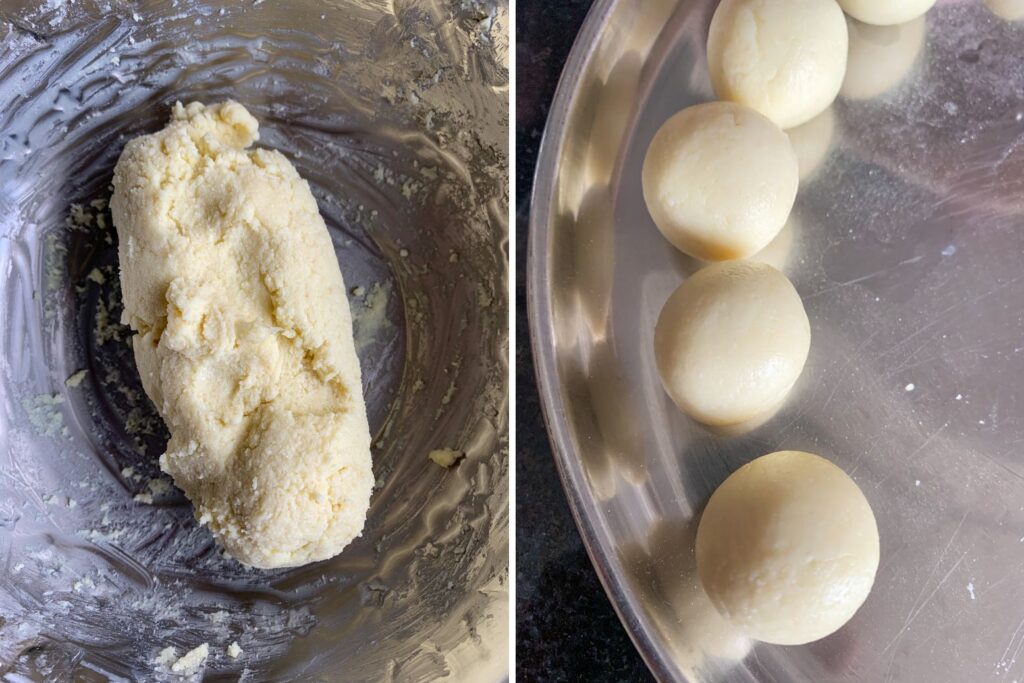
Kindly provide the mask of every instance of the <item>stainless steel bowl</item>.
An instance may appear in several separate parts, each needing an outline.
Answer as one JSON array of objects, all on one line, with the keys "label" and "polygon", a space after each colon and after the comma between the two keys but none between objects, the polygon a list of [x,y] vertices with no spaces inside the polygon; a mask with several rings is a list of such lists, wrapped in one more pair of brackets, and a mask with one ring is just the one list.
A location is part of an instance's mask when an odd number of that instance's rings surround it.
[{"label": "stainless steel bowl", "polygon": [[[180,655],[205,641],[211,647],[204,674],[208,680],[494,680],[507,675],[508,470],[507,465],[507,3],[483,2],[121,2],[0,2],[0,493],[0,670],[6,680],[154,680],[157,653],[172,645]],[[175,100],[212,102],[228,98],[240,100],[261,122],[261,144],[281,149],[310,182],[331,232],[351,296],[370,416],[377,484],[363,537],[332,561],[285,571],[248,570],[220,554],[182,496],[160,478],[156,462],[167,435],[141,388],[120,316],[115,236],[105,206],[112,168],[126,138],[162,127]],[[427,459],[439,447],[465,451],[465,460],[447,471]],[[236,640],[245,653],[234,660],[225,651]]]},{"label": "stainless steel bowl", "polygon": [[[654,322],[668,294],[699,265],[664,242],[648,215],[640,192],[640,168],[646,148],[660,124],[683,106],[713,98],[704,55],[705,34],[716,2],[691,0],[597,0],[578,38],[553,104],[539,158],[532,209],[528,280],[532,333],[542,399],[565,490],[598,574],[640,652],[660,681],[1024,681],[1024,457],[1024,270],[1024,25],[1003,22],[978,1],[942,1],[928,14],[918,51],[913,31],[872,31],[856,25],[859,54],[887,54],[860,78],[875,74],[879,82],[850,82],[828,116],[794,134],[804,157],[803,180],[793,221],[764,257],[786,270],[805,300],[812,326],[812,351],[806,370],[785,407],[766,423],[730,434],[713,434],[681,415],[661,388],[651,350]],[[696,518],[713,489],[744,462],[777,449],[804,449],[829,457],[854,477],[874,506],[881,532],[882,560],[874,591],[853,620],[838,633],[815,644],[790,648],[751,643],[718,618],[694,577],[692,543]]]}]

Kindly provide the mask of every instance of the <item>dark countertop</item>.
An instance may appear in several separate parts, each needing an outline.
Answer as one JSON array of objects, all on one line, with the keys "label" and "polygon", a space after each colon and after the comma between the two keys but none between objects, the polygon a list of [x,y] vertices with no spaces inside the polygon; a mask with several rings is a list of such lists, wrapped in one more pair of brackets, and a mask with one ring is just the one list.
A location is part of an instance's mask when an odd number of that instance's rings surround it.
[{"label": "dark countertop", "polygon": [[538,149],[553,92],[574,38],[591,4],[589,0],[519,0],[517,11],[517,198],[517,394],[517,488],[516,503],[517,525],[517,630],[517,681],[650,681],[651,677],[614,612],[588,558],[572,518],[556,470],[545,428],[535,381],[526,310],[525,273],[529,201]]}]

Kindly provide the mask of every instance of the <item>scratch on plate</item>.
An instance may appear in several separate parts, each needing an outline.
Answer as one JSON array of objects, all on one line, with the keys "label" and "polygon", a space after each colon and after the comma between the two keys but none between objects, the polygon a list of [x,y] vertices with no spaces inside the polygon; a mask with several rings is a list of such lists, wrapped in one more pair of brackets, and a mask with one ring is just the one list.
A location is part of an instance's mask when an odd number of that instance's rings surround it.
[{"label": "scratch on plate", "polygon": [[811,299],[825,293],[863,282],[867,280],[892,271],[904,266],[913,264],[923,260],[924,256],[921,255],[905,259],[894,265],[883,268],[853,279],[833,284],[810,294],[804,297],[805,300]]},{"label": "scratch on plate", "polygon": [[[938,437],[949,425],[949,422],[945,423],[937,429],[929,436],[912,452],[906,457],[905,465],[913,464],[914,458]],[[883,479],[878,482],[878,486],[882,484],[890,478],[896,472],[894,471],[886,475]]]},{"label": "scratch on plate", "polygon": [[966,551],[941,581],[936,586],[932,593],[921,603],[921,599],[927,589],[928,584],[940,566],[962,528],[969,513],[965,512],[928,576],[922,585],[922,588],[910,610],[904,623],[900,630],[882,651],[882,655],[899,642],[909,626],[921,611],[934,596],[940,586],[946,581],[953,571],[966,556]]},{"label": "scratch on plate", "polygon": [[892,680],[891,670],[898,652],[898,647],[899,643],[917,617],[925,610],[939,590],[967,556],[968,552],[965,551],[936,585],[917,609],[912,611],[896,636],[882,652],[882,655],[892,647],[893,649],[893,654],[887,667],[885,677],[887,682]]}]

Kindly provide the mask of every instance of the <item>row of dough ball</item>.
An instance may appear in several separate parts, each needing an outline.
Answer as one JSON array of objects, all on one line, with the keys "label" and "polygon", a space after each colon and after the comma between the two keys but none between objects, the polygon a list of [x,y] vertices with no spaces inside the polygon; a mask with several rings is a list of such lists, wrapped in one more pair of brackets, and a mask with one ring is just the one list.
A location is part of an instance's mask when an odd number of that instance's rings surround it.
[{"label": "row of dough ball", "polygon": [[[654,341],[657,366],[666,391],[682,410],[705,425],[724,426],[755,422],[774,413],[802,373],[810,347],[810,325],[801,298],[786,276],[768,264],[739,260],[756,254],[771,242],[788,220],[800,182],[800,162],[784,129],[805,124],[826,111],[841,89],[847,70],[848,32],[842,9],[864,22],[886,25],[908,22],[926,11],[935,0],[828,0],[723,0],[711,22],[707,59],[716,93],[726,101],[691,106],[669,119],[655,135],[643,164],[643,194],[656,225],[674,246],[699,259],[718,262],[689,277],[668,299],[658,319]],[[863,604],[872,587],[879,560],[879,532],[870,505],[853,480],[826,459],[808,453],[782,452],[760,457],[734,473],[715,491],[702,517],[697,536],[696,557],[701,582],[715,608],[732,624],[753,638],[779,644],[801,644],[825,637],[844,625]]]},{"label": "row of dough ball", "polygon": [[[923,22],[883,28],[860,25],[852,30],[867,34],[855,54],[850,54],[849,29],[837,0],[722,0],[712,19],[708,40],[708,62],[716,94],[724,100],[690,107],[670,118],[655,135],[643,164],[642,182],[645,199],[657,227],[674,246],[699,259],[713,261],[750,257],[768,245],[786,223],[795,199],[802,171],[790,138],[782,129],[814,125],[816,117],[823,116],[842,88],[852,97],[873,97],[893,85],[888,76],[903,77],[923,43]],[[934,0],[844,0],[843,7],[878,24],[918,18]],[[872,40],[872,33],[889,31],[906,40]],[[848,79],[848,57],[856,73]],[[888,43],[898,46],[896,55]]]},{"label": "row of dough ball", "polygon": [[[705,261],[751,257],[772,241],[790,213],[799,182],[809,176],[825,158],[833,135],[834,117],[831,107],[806,123],[783,132],[758,113],[733,102],[713,102],[688,108],[669,119],[655,135],[643,167],[643,190],[652,218],[666,238],[682,251]],[[899,26],[850,25],[850,51],[842,93],[852,99],[868,99],[885,93],[909,72],[925,40],[924,20],[920,18]]]},{"label": "row of dough ball", "polygon": [[[700,583],[715,609],[730,624],[748,637],[782,645],[801,645],[837,632],[861,607],[873,587],[881,554],[878,527],[869,503],[857,484],[838,467],[820,456],[789,450],[759,457],[733,473],[712,495],[698,525],[695,554]],[[695,273],[669,299],[659,319],[654,342],[660,376],[676,404],[703,423],[750,419],[772,410],[785,397],[802,368],[809,347],[809,324],[798,294],[784,275],[763,263],[724,262]],[[861,20],[881,24],[907,21],[927,9],[934,0],[840,0],[842,7]],[[766,216],[764,207],[757,207],[739,185],[753,176],[742,173],[743,153],[709,168],[737,171],[741,210],[753,216]],[[1008,20],[1024,19],[1024,0],[985,0],[994,13]],[[747,143],[760,138],[778,155],[782,142],[761,120],[754,126]],[[792,174],[785,154],[786,184],[755,177],[788,201]],[[701,128],[685,117],[673,126]],[[691,115],[698,118],[723,111],[720,107]],[[914,35],[924,25],[902,24]],[[780,167],[777,157],[767,167],[777,171]]]}]

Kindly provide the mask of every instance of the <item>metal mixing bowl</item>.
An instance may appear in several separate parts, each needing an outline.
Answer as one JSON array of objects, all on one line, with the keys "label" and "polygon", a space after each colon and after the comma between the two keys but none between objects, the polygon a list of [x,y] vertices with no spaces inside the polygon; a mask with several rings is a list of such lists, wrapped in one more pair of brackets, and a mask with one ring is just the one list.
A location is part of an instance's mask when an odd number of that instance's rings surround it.
[{"label": "metal mixing bowl", "polygon": [[[886,55],[851,80],[828,116],[794,133],[805,167],[793,222],[763,257],[785,270],[804,298],[813,331],[808,365],[785,407],[765,424],[716,435],[682,416],[661,388],[651,348],[655,320],[667,296],[698,264],[673,250],[651,222],[640,191],[642,157],[657,128],[679,108],[713,98],[704,55],[705,37],[716,2],[692,0],[597,0],[575,44],[553,104],[538,163],[532,210],[528,281],[532,332],[542,400],[566,493],[599,576],[625,625],[654,674],[663,681],[1024,681],[1024,575],[1024,306],[1024,26],[999,19],[977,0],[940,0],[923,25],[925,39],[914,44],[917,29],[872,31],[856,26],[858,54]],[[874,591],[852,621],[832,637],[800,648],[755,644],[731,630],[712,608],[694,576],[692,545],[696,517],[714,488],[732,471],[757,456],[782,448],[819,452],[856,478],[877,513],[883,556]]]},{"label": "metal mixing bowl", "polygon": [[[507,464],[507,3],[427,0],[219,3],[82,0],[43,3],[3,0],[0,5],[0,561],[0,674],[7,680],[83,681],[160,679],[154,660],[162,648],[176,646],[178,654],[208,642],[205,680],[494,680],[507,676],[508,469]],[[115,238],[106,205],[112,168],[127,138],[163,127],[173,102],[239,100],[260,120],[261,145],[281,149],[310,183],[331,232],[350,295],[374,441],[375,492],[364,534],[338,557],[312,566],[275,572],[246,569],[218,551],[186,500],[161,477],[156,462],[168,434],[143,394],[121,317]],[[431,449],[463,450],[467,457],[449,470],[428,460]],[[236,640],[245,653],[233,660],[225,649]]]}]

